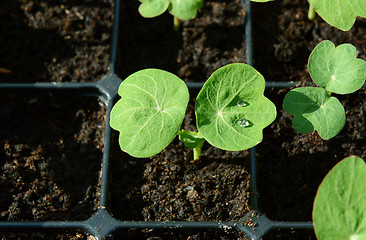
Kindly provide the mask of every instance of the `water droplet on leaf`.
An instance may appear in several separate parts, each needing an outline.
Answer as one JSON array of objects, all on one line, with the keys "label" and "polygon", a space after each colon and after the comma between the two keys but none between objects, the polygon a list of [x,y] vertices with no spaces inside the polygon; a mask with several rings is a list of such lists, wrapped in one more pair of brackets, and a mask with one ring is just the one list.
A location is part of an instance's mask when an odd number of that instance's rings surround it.
[{"label": "water droplet on leaf", "polygon": [[241,127],[245,127],[249,126],[249,121],[246,119],[244,118],[238,121],[238,125]]},{"label": "water droplet on leaf", "polygon": [[248,103],[247,103],[242,100],[238,100],[237,104],[239,107],[243,107],[248,106]]}]

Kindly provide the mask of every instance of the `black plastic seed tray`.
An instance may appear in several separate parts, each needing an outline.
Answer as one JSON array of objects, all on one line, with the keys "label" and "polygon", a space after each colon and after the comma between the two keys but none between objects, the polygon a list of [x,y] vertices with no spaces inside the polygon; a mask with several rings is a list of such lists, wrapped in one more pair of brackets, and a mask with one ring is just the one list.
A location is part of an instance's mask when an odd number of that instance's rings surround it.
[{"label": "black plastic seed tray", "polygon": [[[78,94],[85,98],[90,97],[103,103],[106,107],[104,138],[103,160],[101,170],[101,178],[99,202],[97,211],[90,217],[84,220],[66,221],[24,221],[20,222],[12,221],[0,222],[0,231],[4,233],[9,232],[28,231],[26,232],[51,231],[83,231],[88,233],[96,239],[105,239],[112,238],[116,232],[127,231],[131,229],[150,229],[168,231],[182,230],[186,231],[190,230],[195,231],[214,231],[218,230],[236,232],[250,239],[258,240],[265,236],[268,231],[275,229],[288,229],[292,230],[301,229],[312,229],[312,222],[283,222],[273,221],[269,219],[261,213],[261,209],[258,205],[259,192],[257,184],[256,153],[256,149],[252,148],[250,152],[251,180],[251,212],[239,221],[214,221],[206,222],[184,221],[167,221],[163,222],[141,221],[124,221],[118,220],[112,216],[109,210],[109,186],[114,183],[109,181],[110,177],[110,155],[112,134],[112,130],[109,125],[109,117],[112,106],[117,98],[117,90],[121,80],[115,73],[119,71],[118,58],[124,56],[119,56],[118,51],[118,41],[119,29],[124,27],[119,25],[120,15],[121,0],[116,0],[115,4],[112,40],[110,70],[106,77],[97,82],[89,83],[54,83],[0,84],[0,92],[15,93],[25,92],[61,94],[65,93],[70,94]],[[246,0],[246,26],[245,33],[246,35],[247,63],[252,65],[252,45],[251,24],[251,4],[249,0]],[[280,83],[268,83],[266,88],[281,88],[294,86],[296,84]],[[190,90],[195,89],[199,89],[204,83],[187,83]]]}]

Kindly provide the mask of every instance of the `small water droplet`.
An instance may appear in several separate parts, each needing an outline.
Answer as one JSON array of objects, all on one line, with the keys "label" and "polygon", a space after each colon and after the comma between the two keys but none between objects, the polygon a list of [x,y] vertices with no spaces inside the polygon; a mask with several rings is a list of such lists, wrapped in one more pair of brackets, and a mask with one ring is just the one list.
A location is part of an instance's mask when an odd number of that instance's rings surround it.
[{"label": "small water droplet", "polygon": [[238,121],[238,125],[241,127],[245,127],[249,126],[249,121],[247,119],[243,118],[244,119],[241,119]]},{"label": "small water droplet", "polygon": [[248,103],[247,103],[242,100],[238,100],[237,104],[239,107],[243,107],[248,106]]}]

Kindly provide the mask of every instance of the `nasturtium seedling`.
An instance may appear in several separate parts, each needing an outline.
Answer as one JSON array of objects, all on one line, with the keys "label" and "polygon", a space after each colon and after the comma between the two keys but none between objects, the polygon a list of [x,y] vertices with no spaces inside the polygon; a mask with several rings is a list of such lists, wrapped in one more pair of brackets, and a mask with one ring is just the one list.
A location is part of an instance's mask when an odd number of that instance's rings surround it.
[{"label": "nasturtium seedling", "polygon": [[263,95],[265,82],[261,74],[252,67],[241,63],[235,63],[223,67],[214,72],[204,85],[197,98],[195,109],[198,132],[179,130],[184,117],[189,97],[188,91],[184,82],[173,74],[157,69],[145,69],[132,74],[121,83],[118,92],[121,98],[112,109],[110,124],[112,128],[120,132],[119,143],[122,150],[135,157],[150,157],[160,152],[178,135],[180,140],[189,148],[193,149],[194,159],[199,158],[204,141],[206,140],[214,146],[225,150],[236,151],[248,149],[262,141],[263,133],[263,128],[273,122],[276,116],[276,109],[273,103]]},{"label": "nasturtium seedling", "polygon": [[366,17],[366,1],[362,0],[309,0],[310,4],[314,7],[315,10],[326,22],[335,27],[342,30],[347,31],[352,27],[357,17],[358,16],[362,17]]},{"label": "nasturtium seedling", "polygon": [[343,107],[337,98],[331,97],[325,89],[312,87],[303,87],[294,89],[288,93],[285,97],[283,105],[284,110],[290,114],[294,115],[293,126],[299,133],[309,133],[317,130],[322,139],[329,139],[337,135],[343,128],[345,124],[345,112]]},{"label": "nasturtium seedling", "polygon": [[329,41],[323,41],[315,47],[309,58],[308,68],[311,76],[314,81],[320,87],[304,87],[293,89],[286,95],[283,104],[284,111],[294,115],[293,126],[299,133],[308,133],[316,130],[319,134],[321,138],[327,140],[337,135],[343,128],[345,124],[345,112],[343,107],[337,98],[331,96],[331,92],[339,94],[345,94],[352,93],[361,88],[366,79],[366,61],[356,58],[356,49],[350,44],[343,44],[335,48],[333,43]]},{"label": "nasturtium seedling", "polygon": [[203,0],[183,0],[185,1],[179,0],[138,0],[142,3],[139,7],[139,11],[142,16],[148,18],[152,18],[160,15],[167,10],[174,16],[182,20],[189,20],[195,18],[197,14],[198,9],[202,8],[203,4]]},{"label": "nasturtium seedling", "polygon": [[351,156],[344,159],[335,166],[327,175],[323,180],[319,187],[314,201],[313,212],[313,218],[314,228],[316,235],[319,240],[361,240],[366,239],[366,186],[365,182],[366,176],[366,166],[364,160],[355,156]]},{"label": "nasturtium seedling", "polygon": [[138,10],[141,15],[146,18],[151,18],[156,17],[162,14],[167,10],[168,10],[170,14],[174,16],[174,26],[175,30],[179,30],[179,20],[189,20],[195,18],[197,14],[197,10],[203,7],[203,0],[139,0],[141,3]]}]

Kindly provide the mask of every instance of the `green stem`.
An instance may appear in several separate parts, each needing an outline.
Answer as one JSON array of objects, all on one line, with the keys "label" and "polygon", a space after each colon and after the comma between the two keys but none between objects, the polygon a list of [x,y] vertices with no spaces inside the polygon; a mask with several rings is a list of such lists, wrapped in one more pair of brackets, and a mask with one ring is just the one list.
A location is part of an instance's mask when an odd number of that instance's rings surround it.
[{"label": "green stem", "polygon": [[180,27],[180,20],[176,17],[174,15],[174,31],[178,32]]},{"label": "green stem", "polygon": [[198,160],[201,155],[201,150],[204,143],[204,141],[203,141],[194,148],[193,149],[193,158],[194,162],[196,160]]},{"label": "green stem", "polygon": [[198,160],[201,154],[201,150],[202,146],[198,146],[195,148],[193,148],[193,160]]},{"label": "green stem", "polygon": [[314,21],[314,20],[316,16],[316,12],[315,12],[314,8],[310,2],[309,3],[308,18],[310,21]]}]

